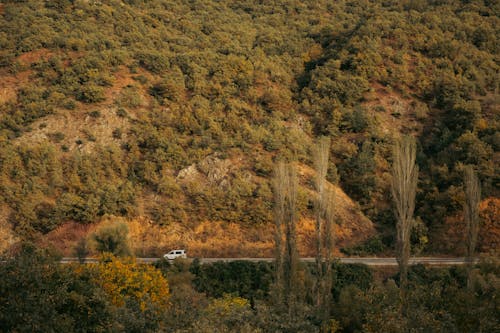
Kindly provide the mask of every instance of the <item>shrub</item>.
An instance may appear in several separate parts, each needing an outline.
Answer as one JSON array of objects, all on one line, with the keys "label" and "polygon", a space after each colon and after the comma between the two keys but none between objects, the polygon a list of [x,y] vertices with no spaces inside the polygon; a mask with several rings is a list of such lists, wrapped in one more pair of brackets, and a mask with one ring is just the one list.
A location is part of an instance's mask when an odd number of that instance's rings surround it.
[{"label": "shrub", "polygon": [[92,238],[95,244],[95,248],[98,252],[105,253],[110,253],[117,256],[127,256],[131,255],[131,250],[128,241],[128,227],[125,222],[108,220],[101,225],[92,236]]},{"label": "shrub", "polygon": [[123,88],[117,101],[119,105],[124,106],[122,107],[135,108],[141,106],[143,103],[143,99],[139,92],[139,91],[136,87],[130,86],[126,86],[128,87]]},{"label": "shrub", "polygon": [[121,128],[117,128],[113,130],[112,134],[113,138],[117,139],[121,139],[122,137],[122,132]]},{"label": "shrub", "polygon": [[365,291],[369,290],[373,283],[373,275],[371,270],[368,266],[361,264],[342,264],[336,261],[332,266],[333,275],[334,277],[333,288],[332,292],[333,292],[334,299],[338,300],[341,292],[345,287],[350,286],[354,286],[359,289]]},{"label": "shrub", "polygon": [[341,252],[349,256],[355,255],[356,256],[371,255],[380,253],[386,250],[386,246],[379,237],[372,237],[362,244],[358,245],[354,247],[346,248],[341,248]]},{"label": "shrub", "polygon": [[135,55],[135,57],[138,61],[140,66],[156,74],[160,74],[166,71],[170,66],[169,60],[166,56],[161,53],[157,51],[147,51],[143,52],[140,52]]},{"label": "shrub", "polygon": [[61,142],[65,137],[64,133],[60,132],[49,133],[48,136],[49,138],[52,142],[57,143]]},{"label": "shrub", "polygon": [[117,116],[122,117],[120,118],[124,118],[127,117],[128,113],[127,112],[124,108],[120,107],[121,108],[118,108],[116,112]]},{"label": "shrub", "polygon": [[147,77],[146,77],[143,75],[136,75],[138,76],[133,76],[132,79],[136,81],[141,83],[142,84],[146,84],[148,81]]},{"label": "shrub", "polygon": [[268,295],[270,286],[272,279],[272,269],[270,264],[262,262],[255,263],[244,261],[234,261],[230,262],[218,262],[211,264],[198,265],[194,263],[190,270],[195,276],[193,283],[198,291],[203,292],[212,297],[221,297],[225,294],[234,294],[247,299],[263,299]]},{"label": "shrub", "polygon": [[83,85],[79,88],[77,89],[76,94],[76,99],[85,103],[94,103],[104,101],[105,99],[104,89],[101,87],[97,85],[90,83],[89,84]]},{"label": "shrub", "polygon": [[93,118],[97,118],[101,117],[101,112],[99,110],[96,110],[89,112],[89,116]]}]

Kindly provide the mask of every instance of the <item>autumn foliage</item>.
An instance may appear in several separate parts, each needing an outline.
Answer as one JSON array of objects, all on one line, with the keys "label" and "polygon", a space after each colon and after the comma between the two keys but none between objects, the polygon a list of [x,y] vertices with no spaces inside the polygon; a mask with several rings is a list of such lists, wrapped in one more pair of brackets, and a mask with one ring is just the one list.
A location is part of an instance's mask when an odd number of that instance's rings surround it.
[{"label": "autumn foliage", "polygon": [[499,251],[500,243],[500,198],[489,198],[480,202],[479,209],[481,222],[480,226],[479,237],[480,250],[483,252]]},{"label": "autumn foliage", "polygon": [[[500,242],[500,199],[496,198],[488,198],[480,202],[479,207],[479,219],[480,217],[477,251],[480,253],[488,253],[498,251]],[[465,224],[462,214],[457,214],[446,219],[443,229],[435,241],[441,243],[441,249],[450,253],[454,253],[458,255],[465,255],[465,242],[466,238],[465,229]]]},{"label": "autumn foliage", "polygon": [[170,295],[168,282],[159,270],[150,265],[138,265],[134,258],[127,258],[119,259],[109,254],[103,256],[99,264],[95,267],[96,273],[96,282],[108,295],[112,303],[117,306],[124,306],[129,300],[138,303],[141,310],[144,311],[150,302],[159,311],[163,311],[168,308]]}]

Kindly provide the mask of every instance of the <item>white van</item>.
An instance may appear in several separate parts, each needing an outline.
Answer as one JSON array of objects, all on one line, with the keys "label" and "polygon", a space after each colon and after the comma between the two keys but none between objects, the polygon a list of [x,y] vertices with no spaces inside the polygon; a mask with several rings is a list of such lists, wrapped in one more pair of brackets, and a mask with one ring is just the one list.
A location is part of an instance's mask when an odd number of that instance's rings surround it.
[{"label": "white van", "polygon": [[173,250],[163,256],[165,259],[169,260],[173,260],[177,258],[187,258],[186,250],[182,249],[176,249],[178,250]]}]

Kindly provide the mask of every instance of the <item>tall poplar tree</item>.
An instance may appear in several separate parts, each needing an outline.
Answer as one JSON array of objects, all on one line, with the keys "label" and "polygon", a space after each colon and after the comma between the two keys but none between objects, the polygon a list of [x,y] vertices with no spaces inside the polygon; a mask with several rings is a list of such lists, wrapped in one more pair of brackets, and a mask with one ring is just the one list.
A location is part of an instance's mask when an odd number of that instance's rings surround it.
[{"label": "tall poplar tree", "polygon": [[297,281],[297,277],[298,255],[296,245],[296,221],[297,209],[296,205],[298,184],[296,170],[292,164],[286,164],[280,161],[275,169],[275,175],[273,180],[275,207],[275,236],[276,276],[277,294],[278,300],[288,307],[290,315],[294,308],[295,292]]},{"label": "tall poplar tree", "polygon": [[316,228],[316,283],[315,287],[316,305],[318,309],[318,313],[323,323],[326,323],[330,314],[332,279],[332,252],[334,243],[333,226],[335,215],[335,197],[333,189],[327,187],[326,177],[328,169],[329,161],[330,139],[326,137],[322,137],[318,141],[313,151],[314,164],[316,172],[315,183],[315,187],[317,194],[315,202]]},{"label": "tall poplar tree", "polygon": [[479,205],[481,194],[481,190],[479,181],[473,167],[469,165],[465,167],[464,174],[465,197],[464,212],[464,217],[466,225],[467,239],[467,273],[468,271],[467,287],[472,289],[472,278],[471,276],[477,239],[479,228]]},{"label": "tall poplar tree", "polygon": [[396,142],[393,153],[392,180],[391,185],[392,194],[395,207],[395,214],[397,221],[397,235],[396,252],[400,275],[400,292],[403,308],[403,312],[405,312],[407,301],[406,297],[407,291],[407,284],[408,266],[410,254],[410,236],[412,227],[418,176],[418,167],[415,162],[416,158],[416,147],[415,138],[408,136],[404,136]]}]

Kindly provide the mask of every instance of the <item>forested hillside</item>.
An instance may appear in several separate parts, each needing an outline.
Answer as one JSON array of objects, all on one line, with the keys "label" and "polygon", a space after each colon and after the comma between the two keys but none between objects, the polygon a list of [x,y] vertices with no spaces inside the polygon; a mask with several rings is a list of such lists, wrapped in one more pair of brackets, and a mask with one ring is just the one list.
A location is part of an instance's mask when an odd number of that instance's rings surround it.
[{"label": "forested hillside", "polygon": [[[412,1],[242,0],[99,0],[2,1],[0,7],[0,251],[22,238],[60,243],[69,237],[68,247],[74,246],[76,229],[81,237],[103,220],[118,218],[129,222],[140,250],[161,253],[165,247],[197,245],[198,253],[226,254],[229,248],[245,251],[244,243],[262,243],[252,248],[255,254],[271,252],[272,196],[271,180],[275,161],[282,160],[299,162],[299,233],[304,235],[303,253],[310,253],[307,238],[312,212],[312,143],[320,136],[330,136],[332,143],[327,179],[337,187],[339,219],[338,234],[346,253],[388,252],[394,247],[395,221],[390,200],[390,170],[393,141],[403,133],[417,137],[419,174],[413,241],[414,250],[463,255],[463,166],[474,165],[482,185],[480,251],[496,250],[500,239],[499,204],[500,159],[499,58],[500,4],[496,1],[416,0]],[[226,234],[239,244],[214,243]]]}]

